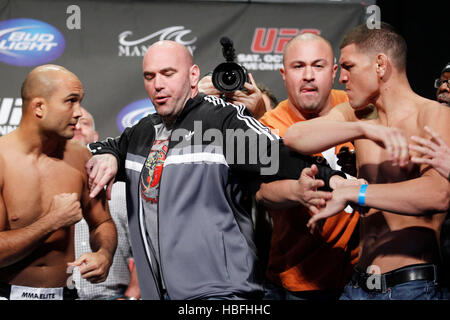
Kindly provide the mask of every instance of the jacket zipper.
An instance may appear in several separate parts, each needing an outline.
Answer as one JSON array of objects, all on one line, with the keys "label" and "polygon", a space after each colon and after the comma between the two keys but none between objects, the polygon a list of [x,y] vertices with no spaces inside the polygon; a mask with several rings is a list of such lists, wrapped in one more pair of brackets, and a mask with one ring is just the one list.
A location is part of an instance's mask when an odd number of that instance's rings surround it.
[{"label": "jacket zipper", "polygon": [[[141,232],[142,241],[144,242],[148,241],[148,244],[153,252],[155,251],[152,244],[150,239],[147,241],[146,237],[142,237],[142,232],[140,214],[141,209],[143,210],[141,203],[140,186],[140,182],[142,177],[142,173],[145,167],[145,163],[147,162],[150,152],[149,152],[144,163],[144,165],[139,175],[137,195],[138,202],[139,228]],[[162,297],[162,289],[163,287],[161,282],[158,278],[157,273],[155,274],[154,268],[152,267],[151,258],[146,252],[147,259],[149,260],[149,265],[151,270],[152,276],[156,284],[157,289],[158,293],[159,296]],[[159,257],[160,260],[159,265],[161,265],[161,258]],[[156,138],[156,131],[154,128],[155,132],[154,134]],[[159,198],[159,189],[158,191],[158,200]],[[152,146],[155,140],[154,138],[152,144]],[[145,249],[145,243],[144,244],[144,251]],[[158,205],[157,207],[157,212],[158,210]],[[160,276],[162,277],[162,272]],[[145,222],[144,220],[144,224],[145,226]],[[159,241],[159,237],[158,235],[158,239]],[[158,223],[159,225],[159,220]],[[158,232],[159,234],[159,229]],[[159,248],[159,243],[158,246]]]},{"label": "jacket zipper", "polygon": [[[164,166],[163,168],[159,183],[158,193],[157,212],[157,226],[158,248],[159,262],[160,272],[160,276],[164,287],[166,291],[166,293],[168,300],[171,300],[168,290],[167,282],[166,282],[164,278],[163,265],[161,257],[161,250],[160,246],[161,240],[159,234],[160,234],[159,230],[160,222],[159,212],[160,196],[160,192],[162,183],[162,179],[164,172]],[[180,121],[180,117],[177,117],[177,118],[173,124],[173,126],[171,130],[171,132],[168,138],[169,141],[167,146],[167,150],[166,159],[169,152],[170,151],[171,135],[172,131],[176,129],[177,125]],[[186,104],[185,107],[186,109]],[[156,132],[155,135],[156,137]]]},{"label": "jacket zipper", "polygon": [[[161,258],[160,238],[159,234],[160,234],[159,228],[160,224],[159,210],[160,198],[160,192],[162,183],[162,179],[164,171],[164,166],[163,164],[163,169],[161,175],[159,183],[158,193],[157,212],[157,227],[158,247],[159,263],[161,280],[164,285],[166,292],[166,293],[168,300],[171,300],[168,290],[168,287],[166,282],[164,278],[163,266]],[[171,132],[169,136],[169,141],[167,146],[167,150],[166,159],[169,153],[169,148],[171,140]],[[175,124],[174,122],[174,127],[171,129],[174,130]],[[177,122],[178,118],[176,121]]]}]

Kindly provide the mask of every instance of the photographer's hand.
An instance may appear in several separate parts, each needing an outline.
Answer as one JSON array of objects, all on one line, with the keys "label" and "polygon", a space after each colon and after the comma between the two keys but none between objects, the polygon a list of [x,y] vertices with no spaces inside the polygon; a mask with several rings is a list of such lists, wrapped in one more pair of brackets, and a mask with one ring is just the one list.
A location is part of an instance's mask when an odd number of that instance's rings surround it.
[{"label": "photographer's hand", "polygon": [[258,119],[262,117],[266,111],[266,108],[262,93],[255,83],[253,76],[249,72],[249,78],[251,83],[245,82],[244,87],[247,90],[237,90],[233,92],[229,93],[225,93],[225,95],[230,102],[234,104],[244,104],[249,110],[256,119]]},{"label": "photographer's hand", "polygon": [[[245,90],[237,90],[233,92],[225,93],[223,95],[228,102],[235,104],[241,104],[245,105],[256,119],[258,119],[263,116],[266,111],[266,108],[262,93],[257,86],[252,75],[249,72],[250,83],[245,82],[244,86]],[[211,76],[204,76],[199,82],[198,86],[200,92],[210,95],[218,97],[222,97],[222,93],[214,87]]]},{"label": "photographer's hand", "polygon": [[221,97],[221,92],[213,86],[212,78],[210,75],[206,75],[208,76],[204,76],[199,82],[198,85],[199,91],[205,93],[206,95],[210,95],[218,97]]}]

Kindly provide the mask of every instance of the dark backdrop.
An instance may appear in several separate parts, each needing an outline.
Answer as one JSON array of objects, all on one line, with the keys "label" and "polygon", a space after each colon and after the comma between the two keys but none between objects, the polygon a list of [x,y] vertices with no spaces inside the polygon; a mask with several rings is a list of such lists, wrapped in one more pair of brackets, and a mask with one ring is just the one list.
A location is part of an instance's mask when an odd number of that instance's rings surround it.
[{"label": "dark backdrop", "polygon": [[397,28],[400,33],[405,37],[408,47],[407,73],[411,86],[416,93],[430,99],[436,99],[436,90],[433,86],[435,78],[439,77],[441,71],[447,62],[450,62],[450,1],[415,1],[393,0],[379,0],[377,3],[381,10],[381,20],[390,24]]}]

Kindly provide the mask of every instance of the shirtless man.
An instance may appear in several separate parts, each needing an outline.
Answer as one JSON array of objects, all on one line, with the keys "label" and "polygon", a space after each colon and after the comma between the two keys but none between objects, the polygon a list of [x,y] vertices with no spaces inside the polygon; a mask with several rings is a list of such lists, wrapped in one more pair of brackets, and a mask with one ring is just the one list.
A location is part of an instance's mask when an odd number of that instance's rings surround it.
[{"label": "shirtless man", "polygon": [[[77,297],[76,290],[67,288],[65,284],[70,284],[68,271],[78,266],[82,277],[94,283],[105,281],[116,246],[117,239],[115,226],[109,214],[105,194],[101,193],[97,198],[90,199],[84,166],[90,157],[90,152],[77,142],[67,141],[73,137],[77,120],[81,116],[80,103],[83,97],[83,88],[78,78],[71,72],[59,66],[45,65],[33,69],[22,84],[23,116],[18,129],[0,139],[0,296],[10,299],[73,299]],[[85,254],[74,261],[74,224],[81,219],[83,214],[90,227],[90,242],[94,253]]]},{"label": "shirtless man", "polygon": [[[357,203],[368,208],[361,218],[361,254],[358,266],[351,283],[345,289],[342,299],[438,299],[440,295],[436,287],[436,265],[440,263],[438,239],[442,222],[449,204],[449,182],[428,165],[417,165],[409,162],[408,141],[413,136],[428,137],[424,127],[432,125],[445,141],[450,142],[450,133],[447,127],[450,120],[450,109],[416,95],[411,89],[406,76],[406,45],[404,39],[388,25],[382,24],[381,29],[370,30],[364,25],[357,27],[348,34],[342,42],[340,63],[342,68],[340,80],[346,87],[350,105],[344,103],[330,111],[326,116],[293,125],[285,135],[285,144],[301,152],[310,154],[322,151],[335,144],[355,139],[358,172],[358,176],[367,179],[369,186],[337,188],[333,193],[333,197],[321,211],[310,220],[309,225],[314,228],[317,221],[340,212],[348,203]],[[369,275],[374,272],[381,275]]]}]

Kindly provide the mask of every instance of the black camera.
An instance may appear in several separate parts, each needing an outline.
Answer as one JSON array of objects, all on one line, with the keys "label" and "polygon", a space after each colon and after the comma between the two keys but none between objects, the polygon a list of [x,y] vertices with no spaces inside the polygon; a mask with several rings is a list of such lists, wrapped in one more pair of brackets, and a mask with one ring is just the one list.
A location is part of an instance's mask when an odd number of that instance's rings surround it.
[{"label": "black camera", "polygon": [[223,48],[222,49],[223,55],[226,60],[226,62],[219,64],[214,70],[212,76],[212,81],[215,88],[222,92],[232,92],[236,90],[241,90],[244,86],[245,82],[250,82],[247,70],[242,66],[234,61],[235,59],[235,52],[232,40],[227,37],[223,37],[219,40]]}]

